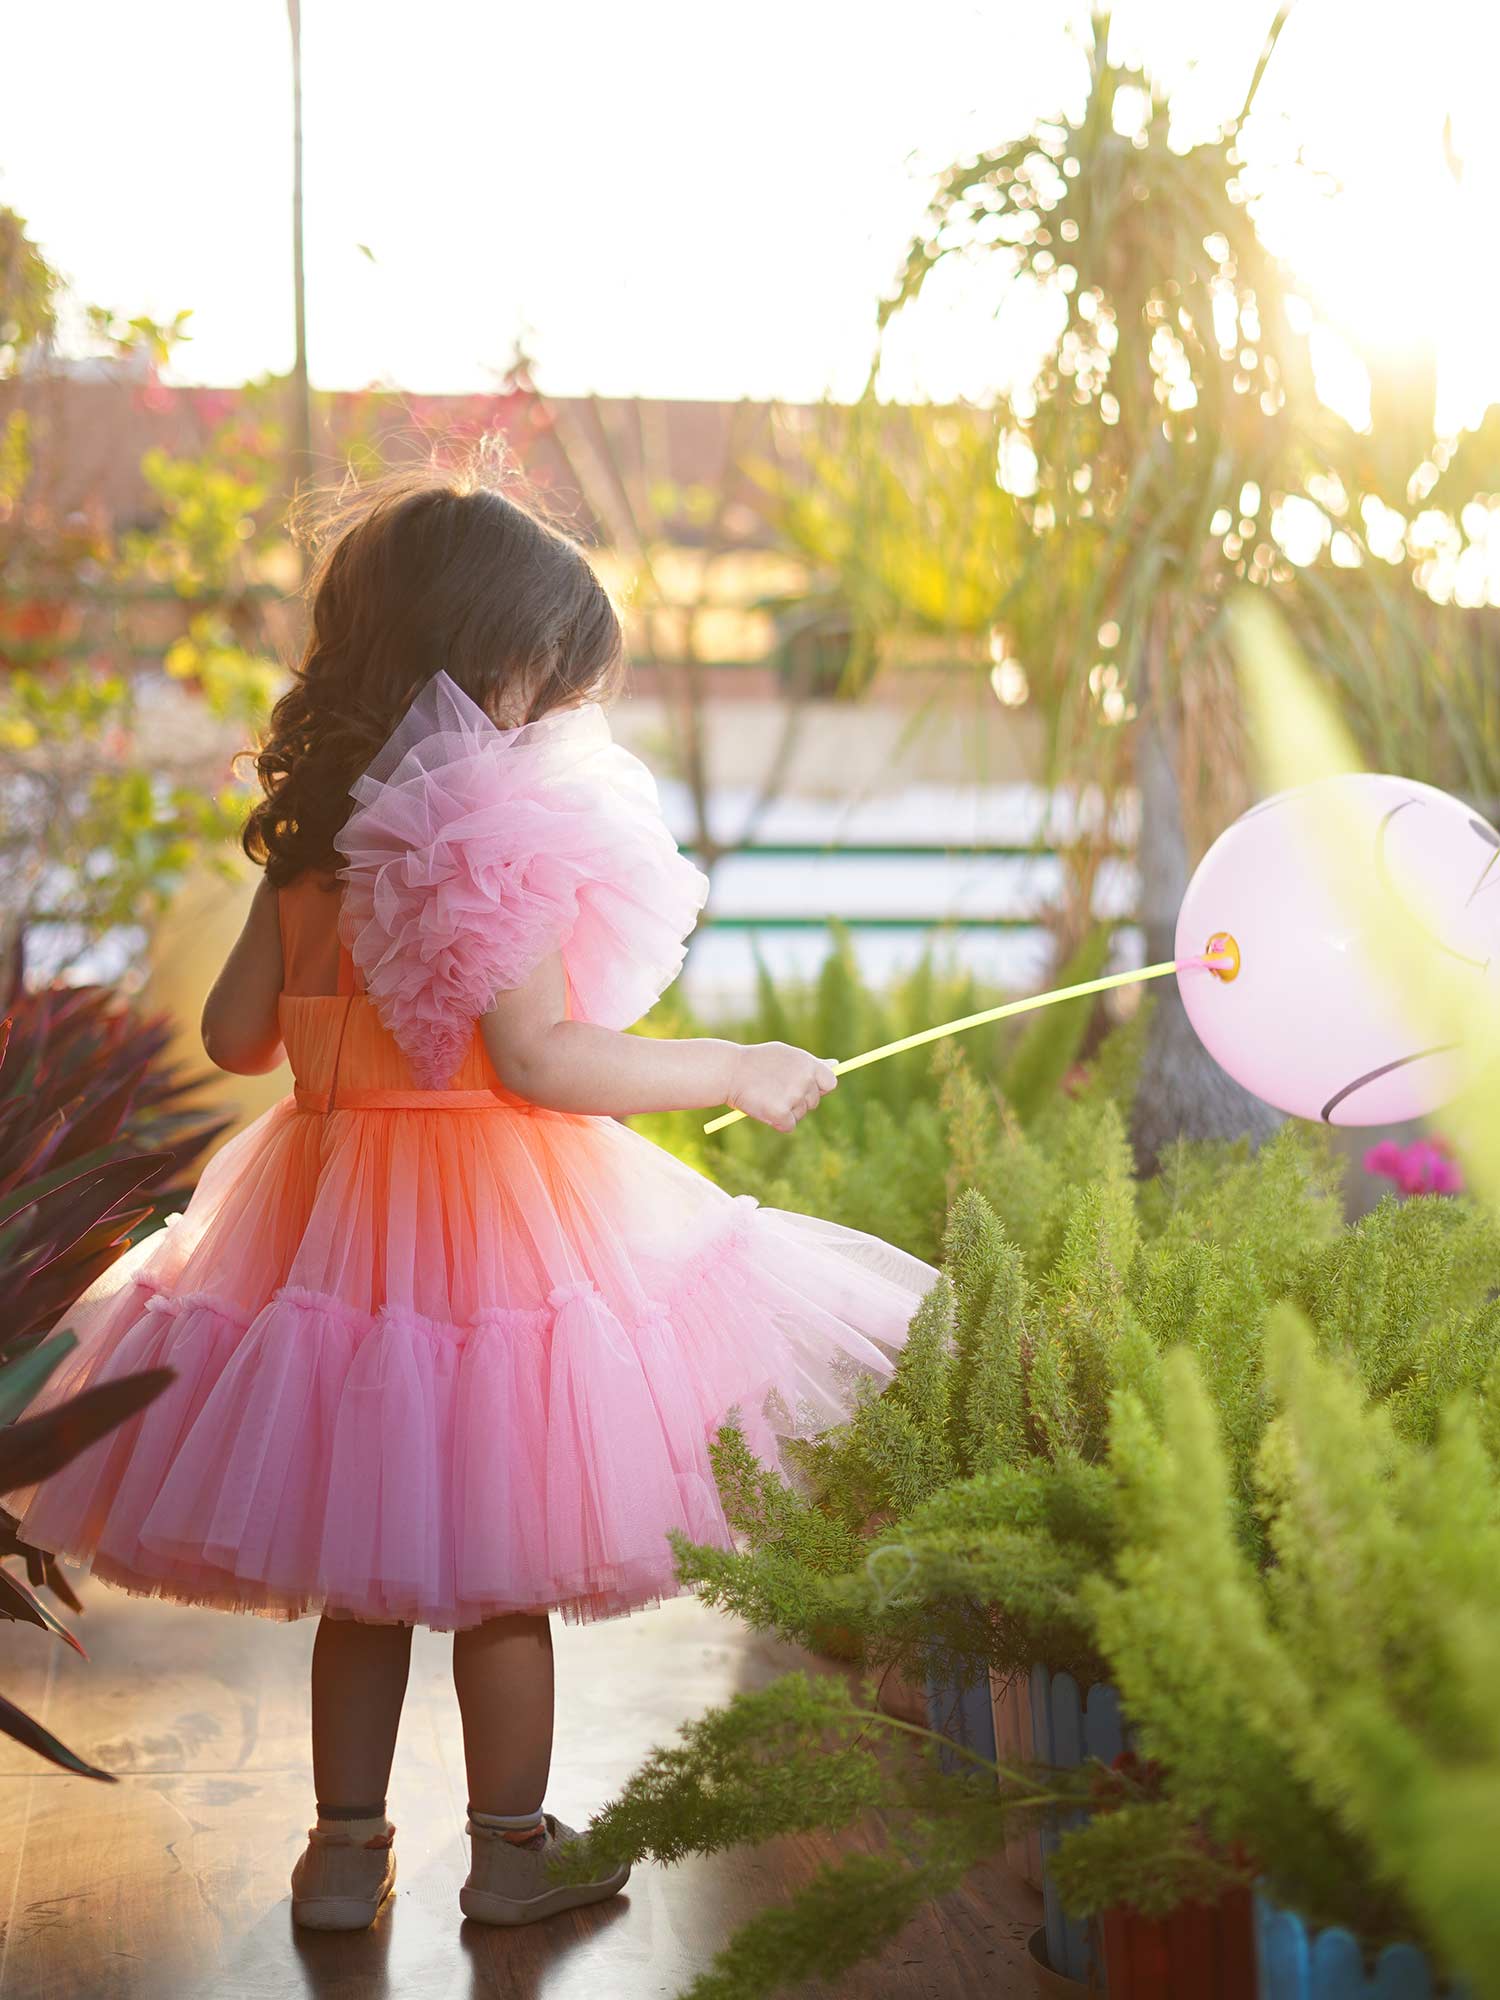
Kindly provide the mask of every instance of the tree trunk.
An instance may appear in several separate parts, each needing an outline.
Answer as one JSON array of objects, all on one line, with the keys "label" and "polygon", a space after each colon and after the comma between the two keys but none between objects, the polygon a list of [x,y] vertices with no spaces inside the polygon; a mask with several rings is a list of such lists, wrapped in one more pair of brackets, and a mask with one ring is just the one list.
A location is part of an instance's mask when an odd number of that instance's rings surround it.
[{"label": "tree trunk", "polygon": [[[1138,1170],[1144,1176],[1156,1172],[1163,1150],[1176,1139],[1224,1139],[1248,1135],[1256,1146],[1282,1123],[1282,1115],[1240,1086],[1210,1056],[1191,1027],[1173,979],[1159,983],[1130,1133]],[[1136,728],[1136,776],[1140,810],[1138,843],[1139,915],[1144,930],[1146,962],[1154,963],[1174,957],[1177,913],[1191,877],[1177,774],[1177,705],[1158,659],[1148,665]]]}]

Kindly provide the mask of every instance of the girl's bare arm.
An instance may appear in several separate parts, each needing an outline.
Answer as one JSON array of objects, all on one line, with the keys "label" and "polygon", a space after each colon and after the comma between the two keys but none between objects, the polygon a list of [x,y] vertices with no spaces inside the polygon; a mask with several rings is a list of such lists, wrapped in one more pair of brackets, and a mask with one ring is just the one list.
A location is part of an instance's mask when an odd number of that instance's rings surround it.
[{"label": "girl's bare arm", "polygon": [[215,1066],[237,1074],[261,1074],[274,1068],[283,1058],[277,1011],[283,976],[276,892],[264,877],[257,888],[244,925],[204,1005],[200,1030],[204,1049]]},{"label": "girl's bare arm", "polygon": [[615,1115],[729,1105],[782,1131],[790,1131],[837,1081],[831,1065],[783,1043],[745,1045],[713,1038],[667,1040],[637,1036],[564,1018],[565,983],[560,956],[552,955],[522,985],[499,996],[481,1023],[486,1049],[504,1086],[543,1108],[599,1115]]}]

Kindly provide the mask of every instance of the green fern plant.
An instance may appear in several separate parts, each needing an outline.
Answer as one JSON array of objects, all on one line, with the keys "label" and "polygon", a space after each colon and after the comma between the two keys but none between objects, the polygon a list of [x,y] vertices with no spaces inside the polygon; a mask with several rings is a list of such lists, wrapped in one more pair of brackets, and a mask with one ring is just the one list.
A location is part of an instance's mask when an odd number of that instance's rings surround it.
[{"label": "green fern plant", "polygon": [[[1466,1783],[1457,1737],[1500,1753],[1477,1696],[1425,1719],[1439,1671],[1487,1694],[1500,1631],[1459,1620],[1437,1641],[1443,1602],[1484,1605],[1457,1568],[1467,1534],[1483,1564],[1500,1446],[1500,1236],[1490,1215],[1461,1199],[1390,1199],[1351,1228],[1343,1222],[1340,1165],[1324,1132],[1289,1124],[1254,1154],[1243,1144],[1178,1145],[1153,1181],[1137,1181],[1124,1134],[1142,1034],[1137,1015],[1024,1118],[960,1046],[940,1047],[926,1074],[948,1208],[939,1248],[943,1275],[920,1309],[889,1385],[864,1388],[847,1424],[765,1466],[732,1428],[718,1436],[712,1458],[738,1545],[731,1551],[675,1544],[680,1576],[706,1601],[802,1645],[837,1648],[862,1669],[965,1682],[1034,1664],[1118,1683],[1154,1764],[1136,1772],[1080,1775],[1095,1816],[1061,1850],[1060,1883],[1080,1912],[1115,1902],[1158,1911],[1266,1869],[1278,1890],[1312,1916],[1343,1918],[1371,1937],[1419,1936],[1464,1968],[1484,1964],[1488,1920],[1460,1908],[1435,1863],[1446,1811],[1492,1812]],[[851,1966],[962,1861],[993,1851],[1008,1801],[1040,1795],[1038,1774],[1010,1772],[1003,1783],[924,1794],[925,1847],[862,1857],[748,1926],[692,1992],[701,1999],[768,1993],[794,1977]],[[669,1855],[712,1837],[647,1770],[605,1832],[623,1853]],[[817,1749],[771,1729],[767,1711],[738,1710],[732,1728],[786,1763],[786,1785],[815,1812]],[[673,1783],[713,1793],[722,1751],[688,1732]],[[1362,1677],[1334,1725],[1324,1692],[1342,1658],[1363,1652]],[[1319,1624],[1319,1537],[1332,1522],[1327,1560],[1348,1569]],[[786,1171],[789,1191],[855,1186],[829,1146],[811,1185]],[[1392,1732],[1359,1779],[1360,1714],[1368,1730]],[[1482,1904],[1483,1864],[1463,1854],[1450,1863]],[[1356,1630],[1366,1594],[1378,1597],[1368,1650]],[[1350,1468],[1345,1488],[1316,1473],[1325,1460]],[[1404,1465],[1395,1499],[1375,1474]],[[1288,1310],[1303,1315],[1300,1347],[1282,1324]]]},{"label": "green fern plant", "polygon": [[[1094,1673],[1101,1665],[1076,1593],[1110,1551],[1109,1508],[1083,1509],[1081,1535],[1060,1532],[1105,1456],[1113,1400],[1127,1388],[1148,1410],[1159,1408],[1162,1357],[1180,1346],[1195,1354],[1225,1433],[1239,1538],[1258,1561],[1268,1554],[1253,1494],[1253,1466],[1269,1416],[1263,1328],[1280,1298],[1301,1302],[1326,1350],[1348,1352],[1367,1389],[1384,1400],[1401,1435],[1428,1442],[1445,1402],[1462,1389],[1498,1410],[1500,1309],[1491,1295],[1500,1237],[1487,1214],[1463,1201],[1386,1202],[1351,1229],[1342,1222],[1341,1167],[1323,1132],[1290,1124],[1253,1155],[1244,1142],[1177,1146],[1153,1181],[1136,1181],[1125,1129],[1142,1032],[1135,1021],[1107,1038],[1091,1064],[1025,1122],[957,1044],[940,1045],[932,1067],[947,1187],[959,1182],[941,1246],[945,1278],[924,1306],[890,1388],[865,1397],[850,1423],[817,1443],[790,1447],[780,1473],[758,1469],[761,1512],[735,1521],[743,1540],[735,1554],[681,1549],[682,1574],[710,1600],[803,1642],[836,1631],[855,1656],[916,1671],[937,1664],[962,1674],[1021,1671],[1037,1659]],[[829,1145],[807,1204],[815,1208],[842,1169]],[[719,1470],[744,1483],[736,1442],[720,1440]],[[764,1531],[766,1492],[775,1487],[774,1533]],[[839,1523],[839,1560],[829,1559],[828,1523]],[[872,1227],[868,1207],[849,1219]]]},{"label": "green fern plant", "polygon": [[[1465,1381],[1498,1379],[1486,1299],[1497,1246],[1487,1217],[1461,1203],[1388,1204],[1350,1229],[1337,1223],[1335,1179],[1321,1138],[1289,1127],[1254,1161],[1218,1152],[1216,1180],[1183,1156],[1169,1202],[1109,1175],[1074,1190],[1053,1264],[1039,1269],[974,1192],[949,1217],[943,1279],[924,1305],[893,1383],[865,1397],[843,1430],[797,1447],[781,1473],[764,1467],[731,1429],[715,1445],[716,1470],[743,1547],[733,1553],[678,1544],[680,1571],[704,1599],[807,1644],[832,1627],[858,1635],[867,1667],[934,1665],[957,1678],[1037,1660],[1119,1685],[1149,1764],[1122,1772],[997,1772],[991,1786],[921,1778],[920,1839],[845,1864],[747,1926],[691,1992],[702,2000],[768,1994],[794,1978],[845,1969],[876,1949],[921,1902],[998,1846],[1013,1813],[1089,1803],[1095,1816],[1058,1851],[1059,1887],[1080,1914],[1124,1903],[1151,1913],[1265,1873],[1278,1894],[1316,1920],[1345,1922],[1367,1939],[1416,1938],[1484,1995],[1500,1992],[1490,1847],[1455,1837],[1454,1815],[1500,1837],[1500,1732],[1490,1715],[1500,1644],[1500,1479],[1483,1398],[1446,1406],[1428,1356],[1461,1349]],[[741,1759],[773,1758],[800,1825],[846,1826],[856,1781],[818,1818],[841,1738],[788,1737],[786,1714],[810,1715],[804,1693],[773,1691],[655,1758],[595,1829],[609,1859],[699,1851],[774,1830],[765,1820],[703,1817],[725,1781],[725,1739]],[[890,1740],[867,1697],[860,1741]],[[822,1694],[853,1730],[844,1694]],[[1280,1284],[1312,1310],[1274,1302]]]},{"label": "green fern plant", "polygon": [[[741,1544],[733,1553],[678,1546],[680,1572],[706,1600],[805,1644],[837,1632],[841,1649],[871,1664],[958,1676],[1025,1671],[1035,1660],[1097,1677],[1103,1670],[1080,1591],[1112,1558],[1117,1529],[1104,1468],[1113,1402],[1123,1388],[1157,1407],[1163,1356],[1177,1345],[1195,1350],[1223,1408],[1246,1546],[1260,1547],[1249,1473],[1268,1416],[1260,1339],[1268,1310],[1292,1283],[1316,1286],[1345,1237],[1381,1236],[1392,1227],[1381,1210],[1353,1233],[1342,1231],[1336,1165],[1321,1135],[1289,1126],[1254,1158],[1243,1148],[1210,1146],[1211,1174],[1188,1151],[1173,1163],[1166,1188],[1135,1182],[1121,1108],[1099,1083],[1103,1062],[1025,1129],[995,1088],[981,1084],[961,1050],[942,1053],[940,1110],[949,1157],[985,1183],[957,1195],[942,1240],[943,1279],[923,1304],[889,1387],[865,1392],[849,1423],[819,1440],[789,1445],[779,1470],[759,1466],[733,1432],[720,1436],[714,1458]],[[1486,1323],[1469,1293],[1454,1283],[1430,1289],[1431,1312],[1404,1317],[1410,1349],[1444,1356],[1443,1370],[1408,1369],[1405,1421],[1416,1431],[1431,1420],[1440,1380],[1484,1366]],[[1482,1269],[1484,1226],[1472,1213],[1445,1225],[1474,1243],[1469,1264]],[[1327,1339],[1346,1337],[1330,1303]],[[1426,1239],[1414,1224],[1402,1224],[1400,1241]]]},{"label": "green fern plant", "polygon": [[[1267,1379],[1275,1408],[1257,1453],[1253,1487],[1272,1561],[1259,1564],[1240,1531],[1232,1461],[1205,1372],[1185,1351],[1169,1357],[1159,1418],[1127,1392],[1118,1401],[1112,1457],[1122,1535],[1112,1574],[1089,1579],[1083,1596],[1144,1748],[1165,1773],[1162,1824],[1192,1825],[1250,1858],[1281,1900],[1319,1922],[1339,1922],[1372,1945],[1413,1938],[1481,1995],[1500,1993],[1500,1916],[1494,1891],[1495,1834],[1500,1833],[1500,1748],[1492,1691],[1500,1654],[1500,1472],[1468,1399],[1450,1405],[1430,1442],[1404,1435],[1390,1404],[1368,1394],[1354,1350],[1330,1350],[1323,1330],[1287,1305],[1267,1325]],[[1133,1852],[1100,1820],[1063,1843],[1059,1882],[1082,1909],[1189,1888],[1164,1862],[1165,1841],[1147,1834]]]}]

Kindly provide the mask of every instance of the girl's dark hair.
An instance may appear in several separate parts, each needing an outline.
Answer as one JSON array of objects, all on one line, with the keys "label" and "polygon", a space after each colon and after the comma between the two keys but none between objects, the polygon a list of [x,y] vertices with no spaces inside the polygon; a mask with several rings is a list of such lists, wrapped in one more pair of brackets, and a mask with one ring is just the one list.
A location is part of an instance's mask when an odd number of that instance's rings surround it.
[{"label": "girl's dark hair", "polygon": [[527,721],[585,698],[605,698],[617,689],[624,667],[624,637],[616,611],[579,541],[545,515],[533,493],[525,496],[503,440],[491,435],[471,446],[455,466],[428,460],[314,496],[313,560],[303,588],[310,601],[310,631],[291,686],[276,704],[253,763],[265,796],[251,811],[242,836],[245,850],[280,888],[310,868],[331,873],[342,864],[333,843],[351,808],[349,786],[378,753],[418,690],[441,668],[503,727]]}]

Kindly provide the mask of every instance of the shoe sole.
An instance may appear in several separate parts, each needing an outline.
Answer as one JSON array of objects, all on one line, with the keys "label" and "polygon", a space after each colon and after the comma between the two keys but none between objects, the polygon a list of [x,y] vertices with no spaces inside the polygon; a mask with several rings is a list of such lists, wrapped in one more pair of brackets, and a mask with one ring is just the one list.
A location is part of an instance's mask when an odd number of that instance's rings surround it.
[{"label": "shoe sole", "polygon": [[584,1885],[562,1885],[539,1896],[528,1899],[510,1899],[491,1892],[464,1886],[459,1893],[460,1906],[464,1915],[477,1921],[499,1925],[520,1925],[540,1920],[566,1910],[606,1900],[619,1892],[628,1880],[631,1872],[628,1864],[603,1881]]},{"label": "shoe sole", "polygon": [[385,1885],[373,1907],[367,1899],[328,1897],[292,1900],[292,1919],[301,1927],[322,1930],[356,1930],[370,1927],[394,1889],[394,1878]]}]

